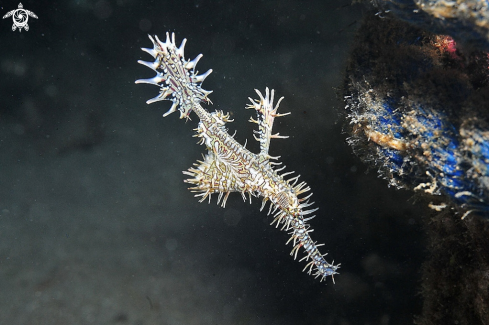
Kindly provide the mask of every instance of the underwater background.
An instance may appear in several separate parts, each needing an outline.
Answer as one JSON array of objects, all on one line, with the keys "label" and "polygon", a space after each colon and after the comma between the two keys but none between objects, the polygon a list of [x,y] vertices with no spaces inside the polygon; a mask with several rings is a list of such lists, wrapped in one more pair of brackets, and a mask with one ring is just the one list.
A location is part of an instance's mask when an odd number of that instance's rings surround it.
[{"label": "underwater background", "polygon": [[[345,1],[98,1],[21,2],[39,18],[29,18],[29,31],[12,31],[12,19],[2,19],[0,27],[0,102],[0,324],[16,324],[410,324],[422,312],[421,267],[427,253],[426,238],[420,219],[430,210],[409,192],[390,188],[354,154],[346,141],[342,87],[347,62],[364,8]],[[284,96],[280,111],[293,113],[276,121],[274,130],[291,138],[271,141],[270,155],[278,155],[289,171],[296,171],[312,189],[318,217],[311,221],[315,240],[323,242],[328,261],[341,262],[340,274],[322,283],[301,271],[305,264],[293,260],[289,254],[292,247],[284,245],[289,236],[269,225],[272,220],[259,210],[261,201],[243,202],[239,194],[230,195],[226,208],[199,202],[187,189],[182,172],[200,158],[205,148],[196,144],[192,129],[197,126],[196,118],[186,123],[175,115],[160,117],[172,104],[166,101],[146,106],[145,101],[155,96],[155,87],[135,85],[134,80],[153,76],[136,61],[150,59],[140,48],[152,46],[147,34],[163,36],[167,31],[176,33],[177,45],[186,37],[185,58],[205,54],[198,66],[199,71],[215,70],[203,84],[214,104],[205,108],[229,111],[236,122],[227,125],[241,144],[248,138],[248,149],[259,152],[258,142],[252,140],[253,125],[247,122],[253,112],[243,109],[256,89],[275,88],[277,96]],[[1,17],[18,6],[16,1],[0,1]]]}]

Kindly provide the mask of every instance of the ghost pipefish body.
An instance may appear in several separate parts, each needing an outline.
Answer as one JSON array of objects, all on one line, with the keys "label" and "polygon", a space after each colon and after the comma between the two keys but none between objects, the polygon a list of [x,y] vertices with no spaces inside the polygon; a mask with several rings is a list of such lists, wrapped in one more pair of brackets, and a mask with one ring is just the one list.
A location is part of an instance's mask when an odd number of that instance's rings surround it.
[{"label": "ghost pipefish body", "polygon": [[175,42],[175,35],[170,36],[167,32],[164,43],[156,37],[149,36],[154,48],[141,48],[154,58],[155,62],[137,61],[157,72],[156,76],[149,79],[140,79],[135,83],[146,83],[160,87],[159,95],[147,101],[148,104],[164,100],[173,101],[171,108],[163,115],[164,117],[178,110],[181,118],[188,119],[192,110],[200,119],[194,136],[200,138],[199,144],[205,144],[208,152],[203,159],[183,173],[191,177],[184,182],[194,185],[190,189],[202,201],[211,199],[212,194],[217,194],[217,203],[225,207],[230,192],[239,192],[245,201],[247,193],[251,201],[251,196],[263,198],[261,210],[270,202],[268,213],[273,215],[273,224],[288,232],[291,236],[287,243],[292,242],[294,246],[291,253],[295,260],[301,247],[305,250],[305,256],[301,259],[308,262],[303,270],[323,280],[338,273],[339,264],[328,263],[318,249],[320,245],[313,241],[310,234],[313,230],[307,222],[315,216],[308,216],[318,209],[303,210],[313,204],[309,202],[312,193],[299,199],[299,196],[311,190],[305,182],[298,183],[299,176],[286,180],[284,177],[294,172],[279,174],[285,167],[273,168],[281,163],[271,161],[279,159],[269,155],[270,138],[288,138],[272,132],[274,119],[287,114],[276,113],[283,97],[274,105],[274,90],[265,89],[265,95],[255,89],[259,99],[251,101],[246,108],[257,110],[257,119],[250,118],[250,122],[257,124],[258,128],[254,136],[260,145],[260,154],[254,154],[236,141],[227,131],[225,124],[233,121],[221,111],[209,112],[201,106],[201,102],[210,103],[208,96],[211,92],[201,88],[202,83],[212,70],[200,75],[194,69],[202,54],[190,61],[184,58],[185,38],[178,48]]}]

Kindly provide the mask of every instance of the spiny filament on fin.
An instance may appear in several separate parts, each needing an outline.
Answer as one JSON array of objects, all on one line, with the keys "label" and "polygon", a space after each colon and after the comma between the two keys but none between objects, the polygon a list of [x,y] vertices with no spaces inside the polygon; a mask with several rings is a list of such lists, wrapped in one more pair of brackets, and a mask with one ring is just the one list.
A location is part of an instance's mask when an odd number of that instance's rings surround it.
[{"label": "spiny filament on fin", "polygon": [[184,181],[194,186],[189,189],[202,201],[206,200],[210,201],[213,193],[217,195],[217,203],[225,207],[230,192],[239,192],[245,201],[247,193],[251,204],[251,196],[263,198],[261,210],[270,202],[268,215],[273,214],[273,224],[290,233],[290,238],[287,243],[292,242],[293,246],[291,254],[295,260],[301,247],[305,250],[305,256],[301,259],[308,262],[303,270],[323,280],[328,276],[335,276],[340,264],[328,263],[318,249],[321,245],[312,240],[310,234],[312,230],[307,222],[316,216],[306,217],[318,209],[302,210],[314,204],[309,202],[312,193],[299,199],[299,196],[311,190],[304,181],[297,184],[299,176],[285,179],[291,172],[279,174],[286,166],[274,170],[273,165],[282,165],[269,160],[279,160],[269,155],[270,138],[288,138],[277,134],[272,134],[274,119],[291,113],[280,114],[276,112],[283,97],[274,105],[274,90],[265,89],[265,96],[257,90],[258,100],[250,99],[251,103],[245,108],[257,110],[257,119],[250,118],[250,122],[258,124],[258,130],[254,131],[254,137],[260,144],[260,154],[254,154],[236,141],[227,131],[225,124],[232,121],[229,116],[221,111],[209,112],[200,105],[201,102],[211,102],[206,96],[212,92],[201,89],[201,83],[212,70],[202,75],[197,75],[194,67],[202,55],[197,56],[193,61],[186,61],[184,57],[185,38],[181,46],[177,49],[173,33],[171,38],[167,32],[166,42],[161,42],[158,37],[150,38],[153,43],[153,49],[142,49],[154,57],[154,62],[137,61],[158,73],[154,78],[137,80],[136,83],[149,83],[160,87],[160,94],[147,102],[147,104],[166,99],[174,103],[164,117],[178,109],[183,117],[188,118],[191,111],[195,112],[200,119],[195,136],[199,138],[199,144],[205,144],[207,152],[203,159],[183,173],[191,177]]},{"label": "spiny filament on fin", "polygon": [[178,49],[176,46],[175,39],[175,35],[173,32],[171,39],[169,33],[166,33],[166,41],[162,42],[156,35],[154,38],[148,35],[153,44],[153,49],[145,48],[141,49],[156,58],[154,62],[150,62],[139,60],[138,63],[148,67],[157,73],[155,77],[147,79],[139,79],[135,83],[145,83],[160,86],[160,91],[159,95],[147,101],[147,105],[162,100],[169,100],[173,102],[172,106],[163,116],[165,117],[178,109],[180,110],[181,114],[180,118],[188,117],[193,107],[194,103],[200,103],[201,101],[210,102],[207,96],[213,92],[202,89],[200,85],[204,80],[212,71],[212,69],[201,75],[197,75],[195,71],[195,66],[202,56],[200,53],[193,61],[185,61],[184,54],[184,49],[186,42],[185,38]]}]

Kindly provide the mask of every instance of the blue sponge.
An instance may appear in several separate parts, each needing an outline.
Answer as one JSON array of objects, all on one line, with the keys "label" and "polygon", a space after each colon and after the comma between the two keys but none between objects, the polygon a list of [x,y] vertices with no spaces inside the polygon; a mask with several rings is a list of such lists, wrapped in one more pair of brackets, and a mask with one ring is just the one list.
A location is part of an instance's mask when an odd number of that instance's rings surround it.
[{"label": "blue sponge", "polygon": [[464,216],[471,212],[489,216],[489,126],[488,122],[489,102],[489,61],[487,53],[480,51],[462,52],[458,44],[449,36],[437,35],[402,22],[370,16],[364,23],[359,34],[347,71],[344,89],[348,115],[350,137],[348,141],[361,158],[377,167],[381,175],[397,188],[405,188],[432,195],[444,196],[443,203],[431,206],[436,209],[455,208]]}]

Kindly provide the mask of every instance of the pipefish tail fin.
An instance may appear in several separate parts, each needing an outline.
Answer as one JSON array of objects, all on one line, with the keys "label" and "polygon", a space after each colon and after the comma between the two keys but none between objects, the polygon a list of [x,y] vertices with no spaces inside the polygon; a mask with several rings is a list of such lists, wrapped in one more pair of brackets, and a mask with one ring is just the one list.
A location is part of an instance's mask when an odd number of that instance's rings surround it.
[{"label": "pipefish tail fin", "polygon": [[157,72],[153,78],[135,80],[137,84],[143,83],[155,85],[160,87],[159,94],[145,103],[149,104],[163,100],[168,100],[173,102],[171,107],[163,116],[165,117],[178,109],[180,112],[180,118],[188,118],[190,113],[199,102],[212,103],[207,96],[213,91],[208,91],[201,88],[201,84],[212,71],[211,69],[204,73],[199,75],[195,68],[197,63],[203,55],[199,54],[194,60],[186,60],[184,56],[184,49],[186,42],[184,38],[179,48],[176,45],[174,32],[171,36],[167,31],[166,36],[166,41],[162,42],[157,36],[152,37],[148,35],[153,44],[153,48],[141,48],[156,60],[153,62],[140,60],[137,62]]}]

